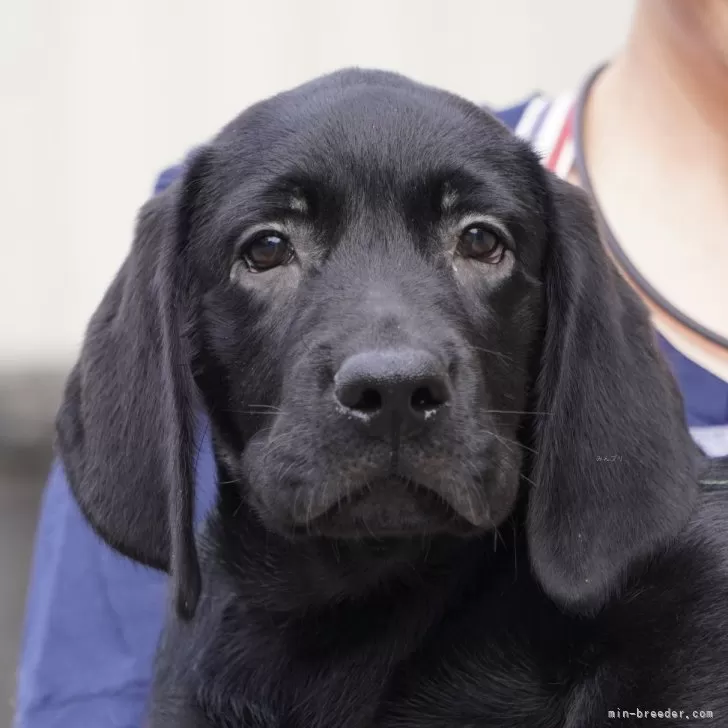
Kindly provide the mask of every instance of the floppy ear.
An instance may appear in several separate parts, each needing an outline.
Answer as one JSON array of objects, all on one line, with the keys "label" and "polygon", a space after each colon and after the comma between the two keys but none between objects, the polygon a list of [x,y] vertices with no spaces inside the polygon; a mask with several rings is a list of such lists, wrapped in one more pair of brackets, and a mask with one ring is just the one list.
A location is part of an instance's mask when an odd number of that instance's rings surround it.
[{"label": "floppy ear", "polygon": [[57,421],[58,447],[75,499],[96,532],[118,551],[145,564],[171,572],[178,613],[191,617],[200,592],[200,578],[193,532],[196,389],[191,375],[191,347],[185,333],[193,316],[194,286],[184,267],[188,215],[204,163],[204,153],[200,152],[180,180],[142,207],[132,248],[89,324],[79,360],[70,375]]},{"label": "floppy ear", "polygon": [[628,567],[666,544],[689,519],[697,491],[696,479],[697,451],[686,428],[682,402],[677,385],[659,352],[646,308],[618,272],[602,247],[586,194],[549,173],[552,204],[551,238],[545,264],[546,326],[537,390],[536,441],[536,453],[528,509],[528,537],[533,567],[546,592],[563,606],[583,612],[599,609],[618,586]]}]

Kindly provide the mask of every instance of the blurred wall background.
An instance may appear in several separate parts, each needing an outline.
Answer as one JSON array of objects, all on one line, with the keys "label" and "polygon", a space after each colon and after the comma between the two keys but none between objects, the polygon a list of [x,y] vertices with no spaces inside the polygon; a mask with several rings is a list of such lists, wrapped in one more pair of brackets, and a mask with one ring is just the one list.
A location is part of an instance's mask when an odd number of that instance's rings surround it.
[{"label": "blurred wall background", "polygon": [[608,58],[624,37],[634,0],[587,2],[583,0],[298,0],[123,0],[0,0],[0,412],[0,728],[13,690],[13,672],[38,495],[49,460],[53,417],[64,376],[82,338],[84,326],[129,246],[135,213],[148,196],[158,170],[178,160],[251,102],[330,70],[351,65],[392,69],[498,107],[519,100],[536,89],[552,93],[577,85],[592,67]]},{"label": "blurred wall background", "polygon": [[86,321],[128,247],[135,211],[148,195],[156,172],[212,133],[251,102],[319,74],[350,64],[393,69],[495,106],[515,101],[537,88],[553,93],[579,82],[589,67],[606,59],[623,36],[633,0],[586,2],[579,0],[307,0],[248,2],[241,0],[1,0],[0,41],[3,112],[0,117],[2,228],[2,265],[0,269],[0,334],[4,363],[17,366],[49,362],[65,364],[75,353]]}]

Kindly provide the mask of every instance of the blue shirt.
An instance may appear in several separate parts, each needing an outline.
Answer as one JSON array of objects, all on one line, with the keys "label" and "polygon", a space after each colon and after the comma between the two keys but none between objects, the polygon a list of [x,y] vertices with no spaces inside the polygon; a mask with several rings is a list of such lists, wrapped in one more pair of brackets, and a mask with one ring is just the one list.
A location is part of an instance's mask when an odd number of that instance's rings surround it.
[{"label": "blue shirt", "polygon": [[[153,660],[165,610],[166,575],[139,565],[115,553],[96,537],[82,516],[72,496],[62,468],[57,462],[52,469],[43,499],[35,549],[20,658],[15,728],[141,728],[150,686]],[[686,401],[689,426],[725,427],[728,433],[728,384],[693,363],[664,340],[660,341],[678,379]],[[214,465],[209,439],[205,439],[198,463],[197,491],[199,515],[206,513],[214,496]],[[510,127],[515,129],[526,104],[503,111],[499,117]],[[166,188],[180,171],[174,167],[160,175],[155,192]]]}]

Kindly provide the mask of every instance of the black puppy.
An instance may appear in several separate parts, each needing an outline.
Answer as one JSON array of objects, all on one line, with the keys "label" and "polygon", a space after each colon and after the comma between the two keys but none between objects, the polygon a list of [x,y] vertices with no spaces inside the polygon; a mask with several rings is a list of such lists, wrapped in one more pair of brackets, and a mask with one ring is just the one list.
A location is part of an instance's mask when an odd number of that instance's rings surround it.
[{"label": "black puppy", "polygon": [[[656,348],[645,310],[605,256],[585,196],[545,171],[532,151],[480,108],[456,97],[387,73],[352,70],[334,74],[253,106],[197,153],[178,182],[144,207],[132,251],[92,320],[58,420],[60,449],[76,498],[97,532],[124,555],[171,572],[175,602],[159,652],[150,723],[151,727],[340,728],[569,727],[645,724],[638,711],[661,711],[653,725],[705,725],[698,711],[712,711],[715,724],[728,726],[728,520],[719,496],[701,492],[702,461],[686,430],[680,395]],[[218,504],[196,544],[192,529],[194,463],[198,438],[210,422],[219,476]]]}]

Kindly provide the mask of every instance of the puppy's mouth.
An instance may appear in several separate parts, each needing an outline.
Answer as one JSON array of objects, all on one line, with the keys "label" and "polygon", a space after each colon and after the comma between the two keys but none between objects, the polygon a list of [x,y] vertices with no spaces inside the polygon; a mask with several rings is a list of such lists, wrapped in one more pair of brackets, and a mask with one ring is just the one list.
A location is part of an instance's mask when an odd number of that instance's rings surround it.
[{"label": "puppy's mouth", "polygon": [[392,475],[369,482],[351,494],[339,500],[325,511],[304,525],[297,526],[295,530],[301,534],[314,534],[331,538],[345,539],[378,538],[396,538],[416,535],[443,534],[466,535],[475,531],[476,526],[457,512],[452,506],[432,489],[397,475]]}]

